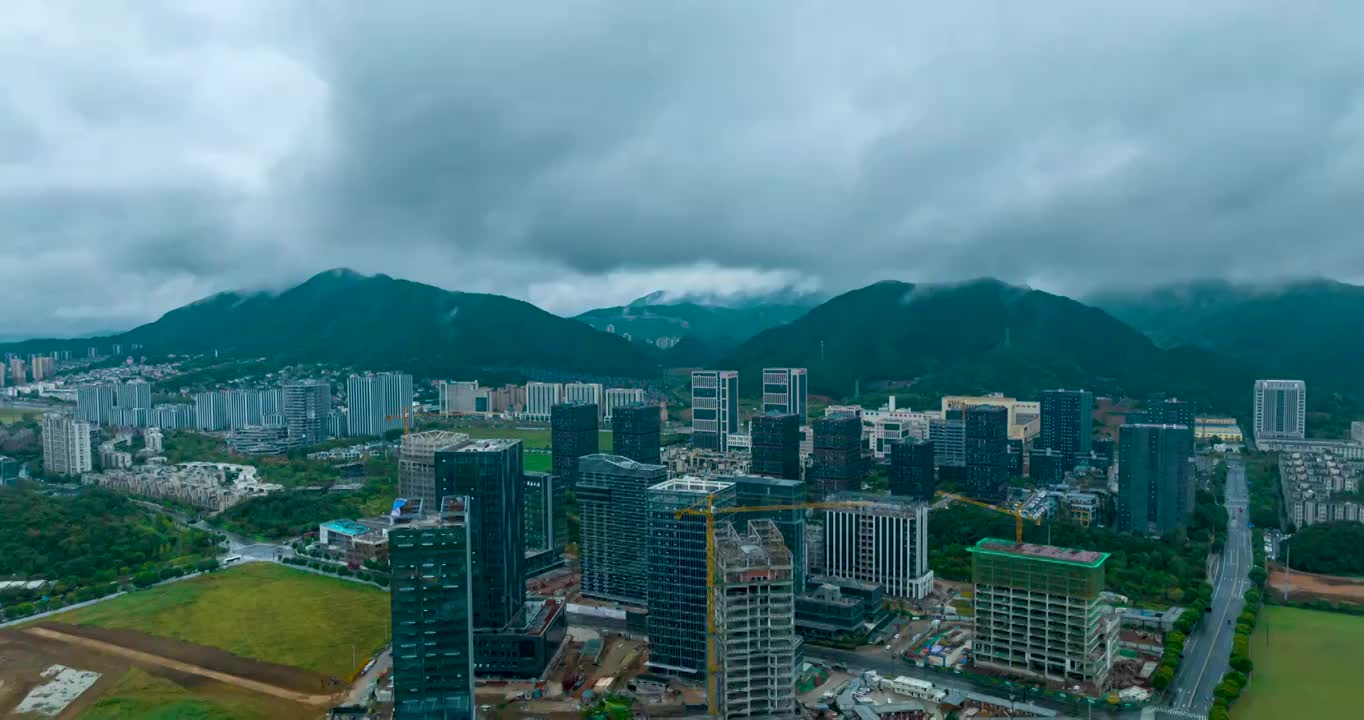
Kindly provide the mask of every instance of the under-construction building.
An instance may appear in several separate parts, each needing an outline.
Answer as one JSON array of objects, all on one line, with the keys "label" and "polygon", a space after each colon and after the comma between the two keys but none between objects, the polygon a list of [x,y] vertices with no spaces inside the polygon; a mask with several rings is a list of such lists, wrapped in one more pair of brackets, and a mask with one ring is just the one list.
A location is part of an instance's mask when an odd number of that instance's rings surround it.
[{"label": "under-construction building", "polygon": [[705,677],[707,657],[707,522],[703,516],[694,514],[677,515],[679,511],[691,508],[705,508],[708,496],[715,507],[734,507],[737,497],[734,483],[688,477],[669,479],[648,489],[646,500],[647,516],[647,598],[648,604],[647,633],[650,641],[649,664],[657,672],[696,678]]},{"label": "under-construction building", "polygon": [[729,522],[716,527],[715,550],[716,693],[719,718],[775,718],[796,717],[794,664],[799,639],[795,632],[793,570],[792,558],[780,532],[772,520],[749,520],[743,535]]},{"label": "under-construction building", "polygon": [[436,507],[439,500],[435,486],[435,454],[438,450],[462,447],[470,442],[470,437],[465,434],[438,430],[405,434],[401,442],[398,467],[399,483],[399,496],[410,500],[421,499],[424,507],[431,508]]},{"label": "under-construction building", "polygon": [[974,661],[978,666],[1036,679],[1087,685],[1090,693],[1105,690],[1118,649],[1119,615],[1103,600],[1105,553],[1012,542],[987,538],[968,549],[973,553],[973,579],[975,587],[975,619]]}]

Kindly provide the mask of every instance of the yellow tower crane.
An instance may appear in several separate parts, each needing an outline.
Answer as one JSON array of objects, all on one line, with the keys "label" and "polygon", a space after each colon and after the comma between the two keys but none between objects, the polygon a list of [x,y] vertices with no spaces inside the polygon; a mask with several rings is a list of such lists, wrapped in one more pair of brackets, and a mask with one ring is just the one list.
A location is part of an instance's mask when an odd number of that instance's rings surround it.
[{"label": "yellow tower crane", "polygon": [[714,495],[707,495],[705,499],[692,506],[675,512],[675,517],[679,520],[688,515],[703,516],[706,522],[707,604],[707,694],[710,716],[715,717],[717,709],[716,675],[718,671],[715,644],[716,625],[715,621],[716,607],[715,548],[715,516],[749,512],[765,512],[789,510],[859,507],[874,505],[874,501],[839,501],[760,506],[714,507]]},{"label": "yellow tower crane", "polygon": [[995,505],[964,496],[942,491],[938,491],[936,495],[953,500],[980,507],[1011,516],[1015,519],[1016,530],[1015,535],[1016,544],[1022,545],[1023,522],[1027,520],[1036,525],[1040,525],[1042,519],[1035,517],[1025,517],[1018,506],[1010,508]]}]

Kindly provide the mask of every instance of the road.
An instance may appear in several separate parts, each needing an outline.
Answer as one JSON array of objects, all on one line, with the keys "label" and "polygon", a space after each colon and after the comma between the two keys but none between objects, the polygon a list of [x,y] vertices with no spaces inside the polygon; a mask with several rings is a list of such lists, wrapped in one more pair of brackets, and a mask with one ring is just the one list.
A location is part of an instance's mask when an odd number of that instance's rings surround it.
[{"label": "road", "polygon": [[1229,516],[1226,548],[1213,567],[1214,588],[1211,611],[1200,628],[1193,633],[1186,645],[1184,656],[1174,680],[1167,690],[1170,707],[1156,710],[1159,718],[1204,718],[1210,712],[1213,702],[1213,691],[1227,671],[1234,638],[1236,620],[1242,611],[1244,593],[1250,586],[1248,574],[1253,562],[1252,535],[1248,525],[1248,493],[1245,465],[1240,459],[1229,459],[1226,489],[1226,505]]}]

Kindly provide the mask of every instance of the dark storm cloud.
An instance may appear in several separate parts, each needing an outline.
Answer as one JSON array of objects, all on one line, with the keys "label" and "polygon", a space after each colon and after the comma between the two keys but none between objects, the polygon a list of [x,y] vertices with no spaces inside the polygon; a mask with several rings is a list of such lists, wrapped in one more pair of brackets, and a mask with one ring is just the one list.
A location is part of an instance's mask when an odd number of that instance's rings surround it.
[{"label": "dark storm cloud", "polygon": [[1270,7],[1245,2],[1104,4],[1074,2],[934,4],[740,3],[243,3],[207,11],[138,3],[120,8],[24,4],[0,30],[0,122],[0,302],[23,312],[6,315],[5,332],[131,324],[212,290],[284,284],[326,267],[348,265],[458,288],[520,295],[564,313],[628,299],[665,286],[680,291],[763,290],[793,283],[839,290],[879,279],[948,280],[987,275],[1070,293],[1212,275],[1252,278],[1323,274],[1364,279],[1364,243],[1358,223],[1364,176],[1364,6],[1342,3]]}]

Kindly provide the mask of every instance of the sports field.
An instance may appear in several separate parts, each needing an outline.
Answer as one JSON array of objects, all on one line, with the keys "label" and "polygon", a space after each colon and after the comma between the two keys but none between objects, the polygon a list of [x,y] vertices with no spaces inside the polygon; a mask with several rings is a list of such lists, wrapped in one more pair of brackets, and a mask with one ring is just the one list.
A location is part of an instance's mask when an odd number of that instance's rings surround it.
[{"label": "sports field", "polygon": [[[474,438],[509,438],[523,440],[523,447],[549,449],[551,445],[550,429],[546,427],[515,427],[477,423],[462,423],[452,428],[456,432],[466,433]],[[599,432],[599,447],[602,452],[609,452],[612,447],[612,434],[608,432]]]},{"label": "sports field", "polygon": [[5,424],[17,422],[24,420],[26,416],[30,416],[34,420],[40,419],[43,413],[42,409],[26,408],[0,407],[0,424]]},{"label": "sports field", "polygon": [[370,656],[389,642],[389,594],[376,588],[266,563],[250,563],[202,577],[144,590],[51,618],[58,623],[135,631],[223,650],[237,656],[302,669],[345,681]]},{"label": "sports field", "polygon": [[1233,720],[1276,720],[1282,718],[1336,718],[1359,717],[1362,673],[1359,662],[1360,647],[1364,647],[1364,617],[1273,606],[1264,609],[1251,641],[1251,658],[1255,665],[1250,684],[1232,710]]}]

